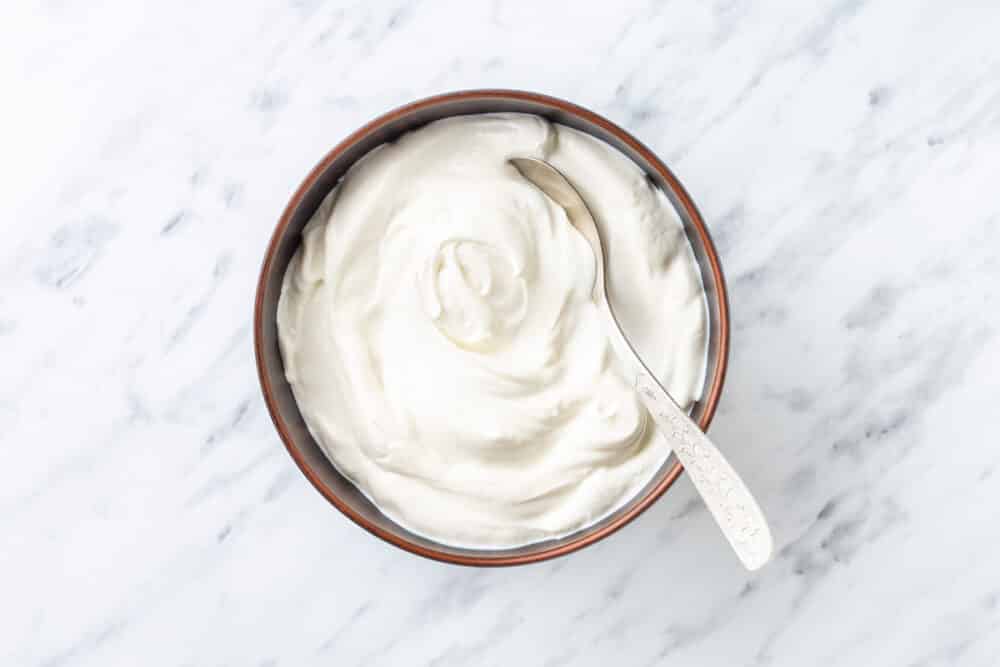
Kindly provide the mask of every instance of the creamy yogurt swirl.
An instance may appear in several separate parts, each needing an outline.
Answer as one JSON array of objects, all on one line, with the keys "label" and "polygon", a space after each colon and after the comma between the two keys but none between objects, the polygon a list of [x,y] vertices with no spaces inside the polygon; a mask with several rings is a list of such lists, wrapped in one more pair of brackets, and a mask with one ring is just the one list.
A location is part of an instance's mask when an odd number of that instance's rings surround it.
[{"label": "creamy yogurt swirl", "polygon": [[620,320],[640,353],[680,405],[689,405],[701,392],[704,371],[706,306],[697,266],[673,207],[631,161],[609,146],[583,133],[526,114],[491,114],[442,119],[375,150],[352,168],[303,230],[303,244],[287,268],[278,311],[279,340],[287,377],[307,426],[334,465],[391,518],[412,531],[457,546],[503,548],[558,537],[590,524],[628,501],[661,467],[670,450],[625,379],[591,298],[595,266],[589,246],[570,225],[563,210],[525,180],[506,161],[511,155],[547,158],[573,181],[591,206],[607,243],[610,296]]}]

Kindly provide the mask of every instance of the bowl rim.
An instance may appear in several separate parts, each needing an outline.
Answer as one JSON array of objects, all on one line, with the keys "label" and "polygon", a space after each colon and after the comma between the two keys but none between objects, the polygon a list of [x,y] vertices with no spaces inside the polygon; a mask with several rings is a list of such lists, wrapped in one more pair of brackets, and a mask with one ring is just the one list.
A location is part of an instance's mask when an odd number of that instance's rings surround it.
[{"label": "bowl rim", "polygon": [[411,553],[440,562],[470,566],[509,566],[540,562],[568,554],[595,543],[616,532],[634,520],[662,496],[683,472],[683,467],[674,455],[672,465],[660,482],[650,489],[627,511],[600,529],[588,533],[584,528],[576,539],[528,554],[496,555],[476,555],[451,553],[412,542],[373,523],[357,512],[328,487],[311,467],[293,439],[281,413],[265,365],[263,322],[266,285],[277,250],[296,211],[307,194],[335,160],[350,147],[373,131],[410,113],[442,104],[472,99],[525,101],[549,106],[598,126],[634,150],[669,184],[680,206],[700,238],[714,280],[719,316],[719,341],[714,375],[708,380],[709,394],[703,398],[705,406],[699,426],[706,431],[714,416],[724,384],[729,354],[730,320],[727,290],[717,251],[701,215],[687,191],[669,168],[647,147],[627,131],[597,113],[562,99],[529,91],[509,89],[468,89],[433,95],[397,107],[364,124],[330,149],[305,177],[288,201],[270,238],[259,273],[255,297],[253,327],[255,359],[258,377],[266,406],[281,439],[297,466],[314,487],[335,507],[356,524],[387,543]]}]

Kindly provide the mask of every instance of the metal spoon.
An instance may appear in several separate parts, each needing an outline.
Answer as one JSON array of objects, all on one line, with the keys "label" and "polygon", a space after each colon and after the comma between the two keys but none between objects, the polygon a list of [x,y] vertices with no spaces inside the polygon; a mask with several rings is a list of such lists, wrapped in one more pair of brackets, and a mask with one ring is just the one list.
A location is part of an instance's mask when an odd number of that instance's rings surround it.
[{"label": "metal spoon", "polygon": [[627,350],[631,353],[622,360],[630,370],[630,379],[650,414],[665,436],[724,534],[747,569],[756,570],[769,560],[773,547],[772,538],[765,518],[759,506],[742,480],[707,436],[675,402],[642,361],[621,329],[608,299],[604,266],[606,258],[601,237],[592,214],[581,196],[561,172],[545,161],[533,158],[512,158],[508,161],[530,182],[565,210],[569,220],[591,246],[597,263],[593,298],[604,317],[609,335],[618,337],[623,344],[616,349]]}]

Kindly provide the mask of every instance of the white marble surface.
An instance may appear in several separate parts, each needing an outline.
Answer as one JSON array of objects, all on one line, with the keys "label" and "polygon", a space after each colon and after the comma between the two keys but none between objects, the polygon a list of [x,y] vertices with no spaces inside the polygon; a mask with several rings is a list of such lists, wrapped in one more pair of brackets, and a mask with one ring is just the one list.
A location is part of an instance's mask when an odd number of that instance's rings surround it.
[{"label": "white marble surface", "polygon": [[[0,73],[3,93],[0,276],[0,452],[0,664],[7,665],[774,665],[995,665],[1000,654],[1000,415],[1000,261],[1000,5],[985,1],[566,2],[568,12],[524,2],[407,1],[336,6],[318,1],[171,3],[18,0],[0,8]],[[740,569],[686,480],[622,533],[568,558],[525,568],[479,571],[425,561],[385,546],[340,516],[307,484],[279,443],[258,393],[249,325],[254,283],[266,240],[292,188],[325,151],[352,129],[390,107],[437,91],[488,86],[534,89],[590,106],[635,132],[674,167],[706,214],[729,276],[735,328],[729,381],[712,433],[751,482],[771,517],[781,554],[753,576]]]}]

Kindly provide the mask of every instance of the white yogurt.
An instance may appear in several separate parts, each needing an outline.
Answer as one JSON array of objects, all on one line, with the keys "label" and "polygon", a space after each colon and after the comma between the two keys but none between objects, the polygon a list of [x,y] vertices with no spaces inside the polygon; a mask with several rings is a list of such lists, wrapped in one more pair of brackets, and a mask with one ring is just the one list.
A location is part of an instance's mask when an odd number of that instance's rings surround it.
[{"label": "white yogurt", "polygon": [[433,123],[373,152],[352,168],[306,226],[302,245],[285,274],[278,312],[279,339],[287,377],[308,428],[335,466],[394,521],[429,538],[456,546],[505,548],[561,536],[593,523],[629,500],[653,476],[670,452],[623,376],[591,297],[595,266],[591,251],[557,206],[506,163],[509,156],[533,156],[549,160],[575,183],[594,213],[607,245],[611,302],[634,345],[680,405],[689,405],[703,390],[707,308],[697,266],[674,208],[631,161],[611,147],[583,133],[527,114],[461,116]]}]

